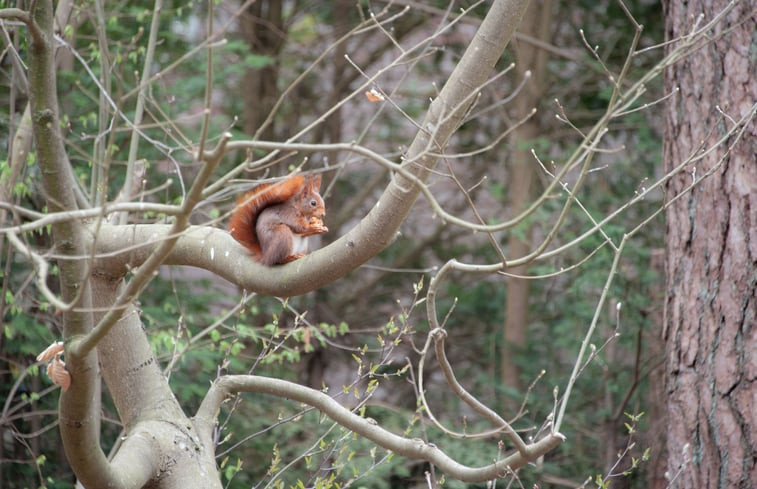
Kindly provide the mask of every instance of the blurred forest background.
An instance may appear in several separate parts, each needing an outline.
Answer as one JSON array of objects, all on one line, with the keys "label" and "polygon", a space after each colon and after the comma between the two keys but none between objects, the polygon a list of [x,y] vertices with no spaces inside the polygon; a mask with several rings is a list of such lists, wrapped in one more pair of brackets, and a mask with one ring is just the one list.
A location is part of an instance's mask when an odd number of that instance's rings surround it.
[{"label": "blurred forest background", "polygon": [[[140,200],[176,204],[198,167],[188,156],[203,127],[208,14],[214,15],[211,139],[227,130],[237,139],[323,143],[356,142],[397,161],[403,154],[428,103],[461,56],[487,7],[484,3],[260,0],[251,3],[163,1],[148,91],[144,94],[137,182]],[[248,293],[199,268],[163,267],[138,304],[155,354],[182,406],[194,412],[212,379],[221,373],[251,373],[292,380],[328,392],[395,432],[429,440],[463,463],[489,463],[498,438],[473,440],[444,437],[417,402],[418,353],[427,332],[425,291],[438,269],[452,257],[470,264],[498,261],[494,239],[508,257],[523,256],[550,233],[563,208],[566,192],[556,187],[533,214],[505,233],[474,233],[441,220],[425,199],[420,198],[392,246],[348,276],[304,296],[281,299]],[[578,244],[541,260],[491,275],[455,274],[442,284],[436,296],[447,334],[448,356],[462,385],[509,420],[527,438],[536,434],[556,407],[556,387],[566,384],[608,278],[621,237],[661,208],[661,189],[623,207],[661,177],[661,111],[654,107],[613,120],[584,180],[549,250],[582,238]],[[607,69],[636,81],[663,57],[663,12],[658,1],[638,0],[624,4],[643,28],[641,36],[618,1],[533,1],[518,34],[498,64],[499,77],[485,86],[443,160],[428,186],[446,211],[473,221],[502,222],[524,210],[543,192],[556,168],[573,153],[615,96]],[[627,243],[609,290],[561,428],[568,441],[500,487],[592,487],[597,480],[612,480],[612,487],[658,487],[664,470],[661,390],[664,220],[657,214]],[[67,149],[84,191],[111,200],[124,185],[132,131],[113,112],[116,105],[134,120],[137,87],[143,79],[154,2],[85,2],[73,5],[59,31],[58,82]],[[393,456],[296,403],[247,394],[226,405],[220,417],[217,461],[228,488],[311,487],[318,476],[342,487],[427,487],[428,465]],[[60,336],[59,318],[38,291],[26,259],[0,239],[2,334],[0,338],[0,486],[66,488],[75,483],[60,446],[56,413],[59,391],[43,374],[34,356]],[[328,232],[312,248],[332,241],[357,224],[373,206],[390,177],[388,170],[352,153],[336,150],[309,153],[304,170],[323,170]],[[282,152],[268,169],[241,175],[206,197],[192,216],[193,223],[224,228],[235,199],[253,180],[284,175],[305,161],[304,153]],[[24,37],[6,25],[0,59],[0,139],[6,149],[21,123],[27,101],[8,47],[24,52]],[[463,433],[490,429],[447,389],[435,362],[426,362],[424,387],[435,418]],[[2,155],[3,200],[43,212],[33,152],[26,167],[14,173]],[[113,407],[105,401],[103,419],[105,452],[118,444],[121,427]],[[646,83],[645,104],[665,97],[660,76]],[[223,160],[221,173],[256,155],[239,151]],[[598,220],[621,208],[625,209],[597,233],[581,236]],[[107,161],[109,177],[99,180],[92,161]],[[50,236],[41,231],[27,237],[43,248]],[[486,487],[446,479],[444,488]],[[159,222],[166,217],[145,212],[140,222]],[[388,22],[369,30],[371,12]],[[2,209],[9,223],[25,218]],[[392,61],[409,48],[415,49],[399,62]]]}]

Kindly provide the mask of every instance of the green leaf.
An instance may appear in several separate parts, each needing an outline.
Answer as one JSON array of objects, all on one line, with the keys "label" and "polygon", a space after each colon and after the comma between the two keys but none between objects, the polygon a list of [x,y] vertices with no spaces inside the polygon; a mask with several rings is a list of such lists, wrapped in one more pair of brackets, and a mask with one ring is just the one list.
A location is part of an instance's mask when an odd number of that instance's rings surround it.
[{"label": "green leaf", "polygon": [[212,329],[209,334],[211,339],[213,342],[217,342],[220,340],[221,336],[220,332],[216,329]]},{"label": "green leaf", "polygon": [[260,69],[272,65],[275,61],[275,59],[269,56],[251,53],[245,56],[243,63],[247,67],[255,69]]}]

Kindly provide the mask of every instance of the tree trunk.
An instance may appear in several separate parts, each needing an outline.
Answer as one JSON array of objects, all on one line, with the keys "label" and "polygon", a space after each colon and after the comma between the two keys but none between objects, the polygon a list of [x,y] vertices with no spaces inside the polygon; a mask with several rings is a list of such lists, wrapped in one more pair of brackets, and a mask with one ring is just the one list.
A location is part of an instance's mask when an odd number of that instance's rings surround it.
[{"label": "tree trunk", "polygon": [[[521,389],[520,370],[514,360],[515,355],[525,346],[527,331],[529,292],[529,280],[512,277],[507,277],[506,286],[505,315],[503,352],[500,367],[502,381],[506,386]],[[530,143],[544,131],[539,119],[531,118],[513,132],[512,164],[510,169],[509,202],[511,214],[515,215],[523,211],[530,203],[532,194],[532,181],[534,177],[535,160],[530,152]],[[544,91],[548,52],[528,42],[519,41],[513,43],[517,58],[518,79],[522,79],[527,71],[531,71],[531,77],[524,91],[516,100],[516,111],[515,118],[522,118],[534,107],[538,106]],[[520,31],[541,41],[549,42],[552,25],[552,0],[532,1],[521,23]],[[531,243],[529,237],[522,238],[511,232],[506,251],[511,258],[519,258],[529,253]],[[513,275],[525,275],[529,267],[525,265],[508,269]]]},{"label": "tree trunk", "polygon": [[[715,144],[740,119],[753,111],[757,93],[755,57],[755,1],[738,3],[711,34],[715,40],[666,72],[666,92],[681,89],[666,109],[664,157],[667,172],[693,155],[701,157],[668,182],[665,199],[669,202],[700,176],[722,162],[715,172],[667,208],[666,253],[667,296],[663,335],[666,343],[668,475],[671,488],[749,488],[757,481],[755,458],[757,451],[757,364],[755,360],[757,309],[757,163],[757,128],[752,119],[741,139],[733,135],[720,145]],[[704,17],[700,25],[711,20],[728,2],[696,0],[689,2],[666,2],[666,30],[668,39],[677,39],[690,33],[700,12]]]},{"label": "tree trunk", "polygon": [[[658,330],[652,326],[652,330],[644,332],[644,351],[654,366],[649,372],[648,387],[645,407],[647,428],[640,438],[643,447],[650,447],[650,459],[647,465],[645,485],[646,489],[668,489],[668,484],[665,476],[667,459],[666,429],[668,425],[667,414],[667,407],[665,401],[665,370],[661,362],[664,357],[664,342]],[[650,266],[660,277],[664,277],[664,255],[662,249],[655,249],[650,262]],[[651,325],[658,325],[663,323],[663,305],[656,300],[649,309],[649,317]],[[663,283],[658,283],[650,290],[654,297],[662,297],[665,292]]]},{"label": "tree trunk", "polygon": [[[255,135],[269,114],[278,99],[279,93],[277,86],[279,70],[279,62],[278,57],[286,38],[286,33],[283,20],[283,6],[281,0],[267,0],[254,2],[241,19],[240,25],[243,36],[249,45],[251,54],[270,57],[272,62],[264,66],[247,69],[242,95],[244,100],[244,116],[243,127],[246,134]],[[275,129],[272,123],[258,135],[259,138],[270,140],[274,138]]]}]

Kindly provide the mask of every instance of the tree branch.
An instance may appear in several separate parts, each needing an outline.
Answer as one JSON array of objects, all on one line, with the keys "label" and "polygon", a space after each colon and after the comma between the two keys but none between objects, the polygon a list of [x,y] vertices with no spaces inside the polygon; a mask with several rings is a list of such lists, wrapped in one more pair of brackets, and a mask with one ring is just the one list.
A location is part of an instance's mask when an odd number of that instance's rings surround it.
[{"label": "tree branch", "polygon": [[0,10],[0,19],[14,19],[26,24],[32,37],[34,42],[38,44],[43,43],[45,38],[44,34],[41,30],[34,17],[32,12],[35,2],[32,2],[32,9],[28,12],[18,8],[8,8]]},{"label": "tree branch", "polygon": [[240,392],[250,392],[267,394],[296,401],[313,406],[342,426],[397,454],[413,459],[424,460],[434,465],[451,477],[467,482],[481,482],[498,478],[520,468],[558,446],[565,439],[560,433],[552,433],[540,440],[527,446],[525,455],[518,452],[508,456],[498,462],[482,467],[471,467],[460,464],[438,448],[419,439],[411,439],[393,434],[372,421],[353,413],[323,392],[282,380],[250,375],[230,375],[218,378],[211,386],[195,417],[195,421],[203,426],[202,430],[212,430],[216,416],[223,402],[229,395]]},{"label": "tree branch", "polygon": [[0,228],[0,233],[25,233],[40,229],[53,224],[58,224],[78,220],[82,220],[108,216],[110,214],[119,212],[136,213],[152,213],[170,216],[178,215],[181,211],[180,206],[145,202],[128,202],[109,204],[93,208],[42,214],[28,209],[0,201],[0,209],[12,211],[35,220],[18,225]]},{"label": "tree branch", "polygon": [[[162,12],[162,0],[155,0],[150,27],[149,35],[142,72],[141,80],[150,78],[150,71],[153,65],[153,57],[157,40],[160,21],[160,16]],[[124,194],[125,200],[130,200],[133,194],[133,185],[132,180],[136,172],[137,153],[140,139],[140,132],[136,130],[132,130],[124,182],[121,192]],[[137,127],[141,126],[144,110],[144,101],[146,96],[147,88],[145,85],[138,92],[135,113],[133,117],[133,125]],[[120,224],[126,223],[127,214],[120,215]]]}]

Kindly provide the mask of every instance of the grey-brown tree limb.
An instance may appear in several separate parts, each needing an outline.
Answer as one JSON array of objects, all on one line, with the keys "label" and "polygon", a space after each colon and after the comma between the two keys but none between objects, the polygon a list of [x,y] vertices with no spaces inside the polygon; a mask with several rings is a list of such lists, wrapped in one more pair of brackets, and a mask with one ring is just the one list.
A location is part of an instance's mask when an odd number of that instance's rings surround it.
[{"label": "grey-brown tree limb", "polygon": [[[433,463],[453,477],[474,482],[494,478],[518,468],[557,446],[563,438],[554,432],[512,456],[481,468],[462,467],[438,449],[394,434],[354,414],[320,392],[280,380],[246,376],[222,377],[213,384],[196,418],[187,416],[174,396],[153,355],[134,303],[160,264],[205,265],[231,281],[256,292],[282,296],[302,294],[345,275],[388,246],[422,190],[418,183],[426,178],[475,97],[476,89],[484,84],[511,38],[528,2],[524,0],[496,0],[456,68],[432,103],[401,165],[415,177],[411,180],[396,173],[373,209],[355,228],[316,254],[274,270],[256,265],[242,248],[224,231],[209,227],[189,227],[189,218],[220,158],[196,157],[205,164],[169,225],[115,226],[98,219],[91,226],[78,219],[56,220],[50,225],[60,272],[61,299],[66,305],[62,316],[67,366],[73,379],[69,390],[61,394],[59,417],[64,450],[74,472],[84,487],[136,488],[146,486],[167,488],[222,487],[215,463],[215,448],[211,433],[222,399],[230,393],[246,391],[267,393],[296,399],[319,409],[340,424],[397,453]],[[0,10],[0,18],[13,18],[26,24],[29,32],[28,75],[34,138],[48,209],[57,213],[82,210],[60,128],[54,58],[52,1],[42,0],[31,3],[31,13],[16,9]],[[100,449],[100,374],[108,386],[126,434],[111,460]],[[131,280],[124,280],[130,270]]]}]

